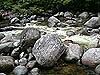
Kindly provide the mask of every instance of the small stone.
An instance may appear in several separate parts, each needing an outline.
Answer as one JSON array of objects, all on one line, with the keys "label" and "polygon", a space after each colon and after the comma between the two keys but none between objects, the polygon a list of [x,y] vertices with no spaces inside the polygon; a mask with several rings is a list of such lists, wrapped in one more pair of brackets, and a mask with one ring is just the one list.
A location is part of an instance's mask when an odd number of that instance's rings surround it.
[{"label": "small stone", "polygon": [[27,59],[26,58],[22,58],[19,60],[19,64],[23,66],[27,64]]},{"label": "small stone", "polygon": [[33,61],[29,61],[27,65],[26,66],[26,67],[31,69],[35,66],[36,62],[34,59]]},{"label": "small stone", "polygon": [[24,56],[24,52],[23,52],[20,54],[20,58],[22,58]]},{"label": "small stone", "polygon": [[26,67],[24,66],[19,66],[15,67],[15,69],[13,71],[14,74],[17,75],[25,75],[28,71]]},{"label": "small stone", "polygon": [[37,68],[33,68],[30,72],[31,74],[29,75],[39,75],[39,69]]}]

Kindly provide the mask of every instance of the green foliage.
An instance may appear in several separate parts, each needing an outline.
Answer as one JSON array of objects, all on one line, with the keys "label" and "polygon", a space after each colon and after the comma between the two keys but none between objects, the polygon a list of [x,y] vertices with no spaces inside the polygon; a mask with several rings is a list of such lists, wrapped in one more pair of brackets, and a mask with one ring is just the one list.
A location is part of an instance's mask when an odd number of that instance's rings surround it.
[{"label": "green foliage", "polygon": [[100,11],[99,6],[100,8],[100,0],[2,0],[0,3],[0,9],[10,10],[8,9],[10,9],[16,12],[16,11],[19,12],[24,13],[22,12],[28,13],[26,12],[30,10],[34,13],[40,13],[48,11],[46,10],[61,11],[71,10],[74,11]]}]

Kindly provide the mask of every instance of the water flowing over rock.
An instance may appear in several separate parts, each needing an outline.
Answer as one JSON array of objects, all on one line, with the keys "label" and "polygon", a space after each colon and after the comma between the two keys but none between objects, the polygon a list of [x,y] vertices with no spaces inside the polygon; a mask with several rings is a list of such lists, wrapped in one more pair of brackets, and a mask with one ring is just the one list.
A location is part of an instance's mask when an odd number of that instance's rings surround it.
[{"label": "water flowing over rock", "polygon": [[35,57],[37,62],[41,65],[45,67],[49,67],[54,65],[54,64],[60,57],[64,52],[65,50],[65,48],[63,44],[59,38],[57,34],[49,34],[45,35],[38,40],[36,42],[32,50],[32,52]]},{"label": "water flowing over rock", "polygon": [[100,64],[100,48],[92,48],[88,50],[83,54],[82,59],[82,63],[85,65],[87,65],[91,67],[94,67],[98,64]]}]

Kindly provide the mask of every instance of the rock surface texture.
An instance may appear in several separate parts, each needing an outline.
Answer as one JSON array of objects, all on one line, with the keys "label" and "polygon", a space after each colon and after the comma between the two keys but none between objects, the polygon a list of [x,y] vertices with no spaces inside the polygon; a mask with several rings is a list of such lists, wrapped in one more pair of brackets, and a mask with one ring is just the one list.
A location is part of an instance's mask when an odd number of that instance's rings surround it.
[{"label": "rock surface texture", "polygon": [[40,65],[48,67],[55,65],[54,64],[60,57],[64,52],[65,50],[65,48],[63,44],[59,38],[58,35],[54,34],[48,34],[42,37],[38,40],[36,42],[32,50],[33,55],[35,56],[36,60]]}]

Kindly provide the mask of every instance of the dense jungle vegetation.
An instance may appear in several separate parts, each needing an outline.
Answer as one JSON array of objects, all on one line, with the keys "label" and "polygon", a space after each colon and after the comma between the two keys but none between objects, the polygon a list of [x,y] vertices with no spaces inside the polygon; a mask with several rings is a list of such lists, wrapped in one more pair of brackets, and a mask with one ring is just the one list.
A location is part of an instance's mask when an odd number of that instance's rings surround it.
[{"label": "dense jungle vegetation", "polygon": [[14,10],[12,11],[17,12],[24,13],[22,12],[27,13],[27,12],[30,13],[28,12],[36,13],[47,12],[49,10],[53,10],[53,12],[64,11],[68,10],[69,11],[89,11],[96,12],[100,11],[100,0],[3,0],[1,1],[0,2],[0,9],[9,10]]}]

